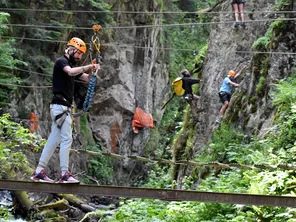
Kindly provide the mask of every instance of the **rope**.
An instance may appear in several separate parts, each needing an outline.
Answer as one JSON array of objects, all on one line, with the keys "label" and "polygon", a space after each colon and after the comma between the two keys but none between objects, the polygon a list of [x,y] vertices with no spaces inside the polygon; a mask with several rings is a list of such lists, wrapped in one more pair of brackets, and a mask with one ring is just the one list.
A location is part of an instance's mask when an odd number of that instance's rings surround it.
[{"label": "rope", "polygon": [[96,79],[97,79],[95,75],[91,76],[91,77],[87,91],[87,92],[84,103],[83,104],[83,109],[85,112],[88,111],[92,103],[93,98],[95,90]]},{"label": "rope", "polygon": [[[187,23],[177,23],[171,24],[151,25],[142,25],[136,26],[138,25],[126,26],[107,26],[103,29],[131,29],[136,28],[134,29],[141,28],[156,28],[163,27],[189,26],[204,25],[225,24],[233,24],[233,20],[229,21],[215,22],[207,22]],[[92,28],[85,27],[63,26],[43,25],[23,24],[13,24],[7,23],[1,25],[6,26],[17,27],[38,28],[44,28],[65,29],[85,30],[89,30]],[[263,22],[280,21],[296,21],[296,18],[276,18],[274,19],[267,19],[249,20],[245,20],[245,23]]]},{"label": "rope", "polygon": [[[255,54],[268,54],[287,55],[296,55],[296,53],[291,52],[273,51],[269,52],[259,51],[253,51],[233,50],[226,50],[220,49],[214,50],[208,49],[207,52],[223,52],[221,53],[227,52],[236,53]],[[31,38],[27,38],[10,36],[1,36],[1,38],[10,38],[27,40],[32,41],[45,41],[55,43],[57,42],[62,43],[67,43],[67,41],[52,40],[48,40]],[[143,46],[138,46],[123,44],[120,45],[115,43],[104,43],[103,46],[114,46],[123,48],[132,47],[136,49],[143,49],[148,48]],[[196,50],[195,49],[181,48],[158,47],[153,47],[156,49],[162,50],[181,51],[189,51],[196,52]],[[1,67],[10,68],[7,66],[2,66],[0,65]],[[28,72],[30,72],[26,70],[22,70],[20,71]],[[35,72],[31,72],[33,73],[40,74],[36,72]],[[13,68],[17,70],[19,69]]]},{"label": "rope", "polygon": [[[95,91],[95,87],[97,79],[97,74],[99,70],[98,68],[95,73],[91,76],[88,87],[87,92],[83,105],[83,110],[77,113],[74,113],[73,116],[75,118],[83,114],[83,113],[88,111],[91,106],[93,99],[93,98]],[[91,28],[94,30],[94,34],[91,39],[90,48],[90,54],[89,54],[92,64],[93,62],[92,55],[92,51],[96,53],[96,62],[99,63],[101,62],[100,47],[100,40],[98,37],[98,33],[99,31],[102,27],[99,25],[95,25]]]},{"label": "rope", "polygon": [[[197,11],[190,12],[188,11],[181,11],[177,12],[175,11],[164,11],[160,12],[152,11],[116,11],[96,10],[60,10],[40,9],[20,8],[0,8],[1,11],[23,11],[28,12],[26,11],[43,12],[50,12],[67,13],[71,12],[72,13],[111,13],[140,14],[219,14],[233,14],[234,12],[217,12]],[[289,14],[296,13],[296,11],[244,11],[244,13],[259,14],[271,13],[284,14]]]},{"label": "rope", "polygon": [[0,85],[9,86],[15,87],[30,88],[36,88],[41,89],[48,88],[52,88],[52,86],[29,86],[19,85],[15,84],[3,83],[0,82]]},{"label": "rope", "polygon": [[112,158],[121,159],[132,159],[130,160],[145,162],[155,164],[161,163],[173,165],[181,165],[188,166],[188,165],[197,167],[198,166],[206,166],[224,169],[230,169],[235,168],[249,170],[266,170],[275,171],[279,169],[284,170],[291,170],[296,171],[296,166],[291,164],[280,164],[274,165],[264,164],[244,165],[246,164],[232,163],[228,164],[217,162],[211,162],[205,163],[207,162],[192,161],[182,160],[177,162],[172,160],[164,159],[150,159],[145,157],[139,156],[128,156],[107,152],[98,152],[90,151],[79,149],[74,149],[76,150],[71,149],[71,152],[84,153],[85,153],[92,156],[107,156]]}]

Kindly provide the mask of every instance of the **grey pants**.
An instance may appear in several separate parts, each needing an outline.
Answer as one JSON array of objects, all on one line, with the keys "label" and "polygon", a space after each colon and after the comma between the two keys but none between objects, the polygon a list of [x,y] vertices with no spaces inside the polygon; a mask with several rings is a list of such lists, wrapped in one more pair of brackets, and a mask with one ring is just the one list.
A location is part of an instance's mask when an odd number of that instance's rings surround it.
[{"label": "grey pants", "polygon": [[[60,151],[59,155],[60,159],[60,165],[61,171],[67,171],[69,163],[69,154],[72,143],[72,119],[70,114],[71,110],[70,108],[65,106],[56,104],[52,104],[50,107],[50,111],[51,117],[53,122],[52,123],[51,132],[49,136],[46,144],[43,150],[39,161],[39,165],[46,167],[49,161],[59,143],[60,143]],[[56,116],[66,111],[69,114],[65,113],[66,117],[61,126],[59,126],[55,120]]]}]

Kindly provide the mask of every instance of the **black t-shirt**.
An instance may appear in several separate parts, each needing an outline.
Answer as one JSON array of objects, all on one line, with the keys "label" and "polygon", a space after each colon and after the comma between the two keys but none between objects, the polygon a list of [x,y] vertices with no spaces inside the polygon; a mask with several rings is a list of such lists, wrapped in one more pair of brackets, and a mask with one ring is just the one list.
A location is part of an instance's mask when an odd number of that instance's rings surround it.
[{"label": "black t-shirt", "polygon": [[195,84],[199,83],[201,81],[198,79],[192,79],[192,78],[187,76],[186,78],[186,76],[182,78],[182,87],[185,91],[184,95],[188,94],[192,94],[192,85]]},{"label": "black t-shirt", "polygon": [[70,76],[65,72],[63,70],[65,66],[69,66],[72,67],[67,57],[65,56],[61,56],[61,57],[57,59],[54,65],[53,75],[53,79],[52,82],[53,86],[52,90],[54,95],[61,95],[67,100],[68,104],[64,104],[65,101],[59,101],[58,99],[53,102],[54,103],[65,105],[69,106],[69,104],[71,105],[73,100],[74,94],[74,81],[75,79],[80,77],[82,74],[75,76]]}]

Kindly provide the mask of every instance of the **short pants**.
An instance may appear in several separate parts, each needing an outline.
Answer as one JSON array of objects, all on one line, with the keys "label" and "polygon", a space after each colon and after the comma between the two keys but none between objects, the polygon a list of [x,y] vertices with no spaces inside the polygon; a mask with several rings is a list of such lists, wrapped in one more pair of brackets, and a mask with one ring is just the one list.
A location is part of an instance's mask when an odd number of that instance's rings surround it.
[{"label": "short pants", "polygon": [[231,98],[231,94],[227,93],[222,91],[223,92],[219,92],[220,101],[221,101],[223,105],[226,101],[229,102]]},{"label": "short pants", "polygon": [[233,0],[232,3],[233,4],[243,4],[247,1],[245,0]]}]

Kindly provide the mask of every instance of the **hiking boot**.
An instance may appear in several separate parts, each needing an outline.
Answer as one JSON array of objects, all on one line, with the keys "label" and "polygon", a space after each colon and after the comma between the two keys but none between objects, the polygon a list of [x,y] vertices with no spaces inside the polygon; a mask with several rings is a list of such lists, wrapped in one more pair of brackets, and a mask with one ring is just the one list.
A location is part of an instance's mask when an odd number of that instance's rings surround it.
[{"label": "hiking boot", "polygon": [[35,170],[33,174],[31,178],[30,176],[30,179],[36,182],[54,183],[54,180],[53,180],[47,176],[47,175],[44,170],[41,171],[37,174]]},{"label": "hiking boot", "polygon": [[238,27],[240,23],[237,21],[236,21],[233,26],[235,28],[237,28]]},{"label": "hiking boot", "polygon": [[69,171],[67,171],[62,177],[62,174],[58,182],[59,183],[66,183],[79,184],[80,182],[80,181],[75,179]]},{"label": "hiking boot", "polygon": [[241,22],[240,25],[244,28],[246,28],[246,26],[245,22]]}]

